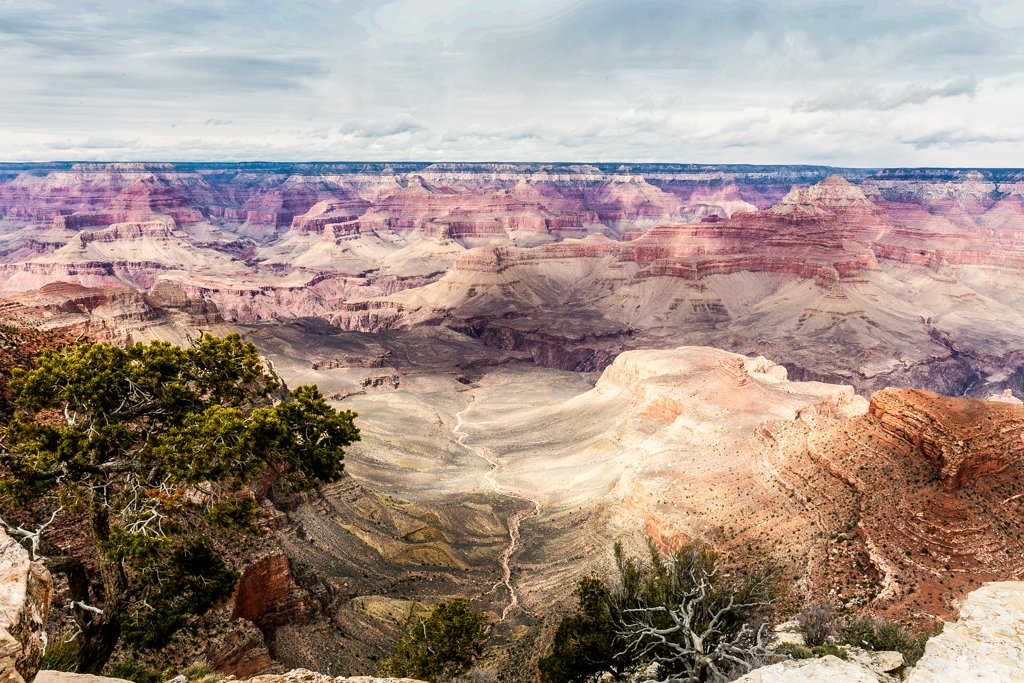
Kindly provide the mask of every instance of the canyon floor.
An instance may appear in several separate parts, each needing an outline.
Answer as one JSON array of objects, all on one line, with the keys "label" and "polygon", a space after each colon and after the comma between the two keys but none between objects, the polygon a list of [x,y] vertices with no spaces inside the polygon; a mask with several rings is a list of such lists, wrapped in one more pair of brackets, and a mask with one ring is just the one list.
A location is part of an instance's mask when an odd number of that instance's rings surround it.
[{"label": "canyon floor", "polygon": [[[781,567],[797,602],[830,599],[855,610],[865,609],[921,624],[955,614],[958,599],[985,580],[1016,578],[1024,572],[1022,461],[1024,410],[1019,404],[958,399],[950,407],[902,390],[867,401],[847,386],[787,380],[784,366],[702,346],[623,353],[601,374],[538,367],[520,354],[500,351],[442,328],[378,334],[350,333],[313,321],[243,328],[290,384],[315,382],[341,407],[358,411],[363,438],[346,456],[351,480],[290,511],[282,543],[298,585],[316,594],[327,583],[335,638],[357,652],[372,652],[419,603],[462,593],[493,615],[497,647],[488,656],[504,670],[527,677],[545,633],[580,575],[612,571],[612,542],[621,539],[636,551],[646,536],[669,548],[687,539],[702,539],[726,551],[738,564],[771,563]],[[996,446],[975,433],[958,472],[944,478],[914,440],[927,424],[941,424],[964,405],[995,426]],[[268,639],[275,656],[291,666],[339,649],[294,646],[311,631],[287,624]],[[361,663],[333,655],[333,661],[316,661],[323,670],[348,671]],[[963,437],[946,426],[930,436],[941,450]]]}]

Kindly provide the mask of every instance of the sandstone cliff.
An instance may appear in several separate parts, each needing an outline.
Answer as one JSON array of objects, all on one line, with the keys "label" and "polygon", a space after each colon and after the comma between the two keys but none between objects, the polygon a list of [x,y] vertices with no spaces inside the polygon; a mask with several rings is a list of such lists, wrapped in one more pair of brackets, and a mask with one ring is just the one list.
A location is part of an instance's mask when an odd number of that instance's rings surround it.
[{"label": "sandstone cliff", "polygon": [[1002,472],[1013,463],[1024,461],[1024,407],[1005,402],[981,401],[944,397],[927,391],[886,389],[872,394],[869,413],[880,427],[876,434],[884,444],[895,452],[919,454],[934,463],[939,477],[947,488],[954,489],[985,474]]}]

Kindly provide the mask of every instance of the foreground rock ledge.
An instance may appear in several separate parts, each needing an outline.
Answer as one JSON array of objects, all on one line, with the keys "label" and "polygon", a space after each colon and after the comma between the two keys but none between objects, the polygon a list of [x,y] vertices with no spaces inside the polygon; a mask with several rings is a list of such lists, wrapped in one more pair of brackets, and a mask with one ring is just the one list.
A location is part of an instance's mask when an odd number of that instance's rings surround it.
[{"label": "foreground rock ledge", "polygon": [[[341,677],[334,677],[324,674],[303,669],[296,669],[285,673],[263,675],[246,680],[245,683],[425,683],[416,679],[402,678],[381,678],[369,676]],[[132,683],[123,679],[93,676],[93,675],[44,670],[39,672],[34,683]]]},{"label": "foreground rock ledge", "polygon": [[417,679],[403,678],[381,678],[369,676],[341,677],[335,677],[303,669],[296,669],[283,674],[274,674],[264,675],[248,679],[247,683],[425,683]]},{"label": "foreground rock ledge", "polygon": [[1024,582],[998,582],[987,584],[972,592],[965,600],[956,623],[946,623],[942,633],[929,640],[924,654],[908,679],[909,683],[959,683],[965,681],[977,681],[1024,682]]},{"label": "foreground rock ledge", "polygon": [[843,660],[831,655],[814,659],[788,661],[757,669],[740,678],[736,683],[877,683],[879,679],[874,673],[857,663]]}]

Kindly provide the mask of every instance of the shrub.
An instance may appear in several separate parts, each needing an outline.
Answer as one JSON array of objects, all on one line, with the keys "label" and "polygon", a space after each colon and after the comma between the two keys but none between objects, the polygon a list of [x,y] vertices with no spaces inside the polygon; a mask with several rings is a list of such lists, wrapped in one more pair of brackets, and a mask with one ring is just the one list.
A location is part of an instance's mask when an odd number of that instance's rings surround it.
[{"label": "shrub", "polygon": [[620,546],[615,548],[619,579],[611,591],[598,579],[589,577],[576,584],[577,610],[560,622],[551,653],[539,662],[541,678],[545,683],[570,683],[586,681],[605,673],[619,678],[626,671],[657,662],[662,677],[697,682],[729,680],[773,655],[766,645],[771,635],[764,618],[778,596],[777,573],[771,570],[722,574],[716,552],[699,542],[685,546],[666,560],[651,542],[647,561],[624,557]]},{"label": "shrub", "polygon": [[800,613],[797,618],[801,633],[807,646],[818,646],[826,644],[834,632],[835,613],[831,603],[825,602],[809,607]]},{"label": "shrub", "polygon": [[[0,427],[0,512],[35,510],[38,523],[49,516],[34,532],[22,531],[36,545],[44,528],[64,513],[54,531],[78,514],[89,522],[73,555],[51,557],[51,571],[68,576],[71,613],[78,630],[77,671],[99,674],[123,639],[134,649],[160,648],[195,615],[200,615],[232,593],[237,575],[226,552],[226,533],[250,533],[260,505],[253,492],[298,491],[342,477],[344,449],[359,438],[353,413],[334,410],[315,387],[305,385],[288,392],[251,345],[235,333],[222,339],[205,334],[185,349],[161,341],[122,348],[108,344],[75,344],[42,352],[31,370],[12,371],[13,414]],[[273,491],[251,484],[257,481],[273,482]]]},{"label": "shrub", "polygon": [[562,619],[555,634],[550,654],[540,659],[538,663],[541,680],[545,683],[567,683],[586,680],[596,674],[618,668],[614,666],[615,653],[614,646],[615,638],[610,609],[611,593],[602,581],[595,577],[584,577],[578,581],[574,593],[577,600],[577,609],[574,613]]},{"label": "shrub", "polygon": [[226,677],[214,670],[212,666],[205,662],[198,662],[190,665],[181,672],[185,677],[189,683],[217,683]]},{"label": "shrub", "polygon": [[75,641],[66,641],[54,642],[47,647],[40,666],[41,669],[48,670],[68,672],[75,672],[79,656],[79,644]]},{"label": "shrub", "polygon": [[405,635],[397,641],[392,655],[381,662],[379,666],[380,674],[418,678],[434,683],[442,683],[468,671],[482,650],[487,634],[486,619],[483,615],[472,610],[469,601],[463,598],[457,598],[437,604],[427,618],[414,620]]},{"label": "shrub", "polygon": [[874,651],[896,651],[902,654],[907,665],[912,666],[916,664],[923,654],[927,640],[935,631],[924,630],[913,636],[905,628],[896,623],[884,618],[863,617],[852,617],[843,628],[840,635],[842,642]]}]

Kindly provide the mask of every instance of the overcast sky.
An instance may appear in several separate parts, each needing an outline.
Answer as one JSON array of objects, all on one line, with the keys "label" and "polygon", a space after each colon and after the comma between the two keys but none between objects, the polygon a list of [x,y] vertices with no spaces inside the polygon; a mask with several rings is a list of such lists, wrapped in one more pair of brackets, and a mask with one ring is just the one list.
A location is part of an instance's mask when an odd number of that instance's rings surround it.
[{"label": "overcast sky", "polygon": [[519,0],[112,0],[103,2],[0,0],[0,160],[528,160],[738,163],[813,163],[860,166],[1024,166],[1024,0]]}]

